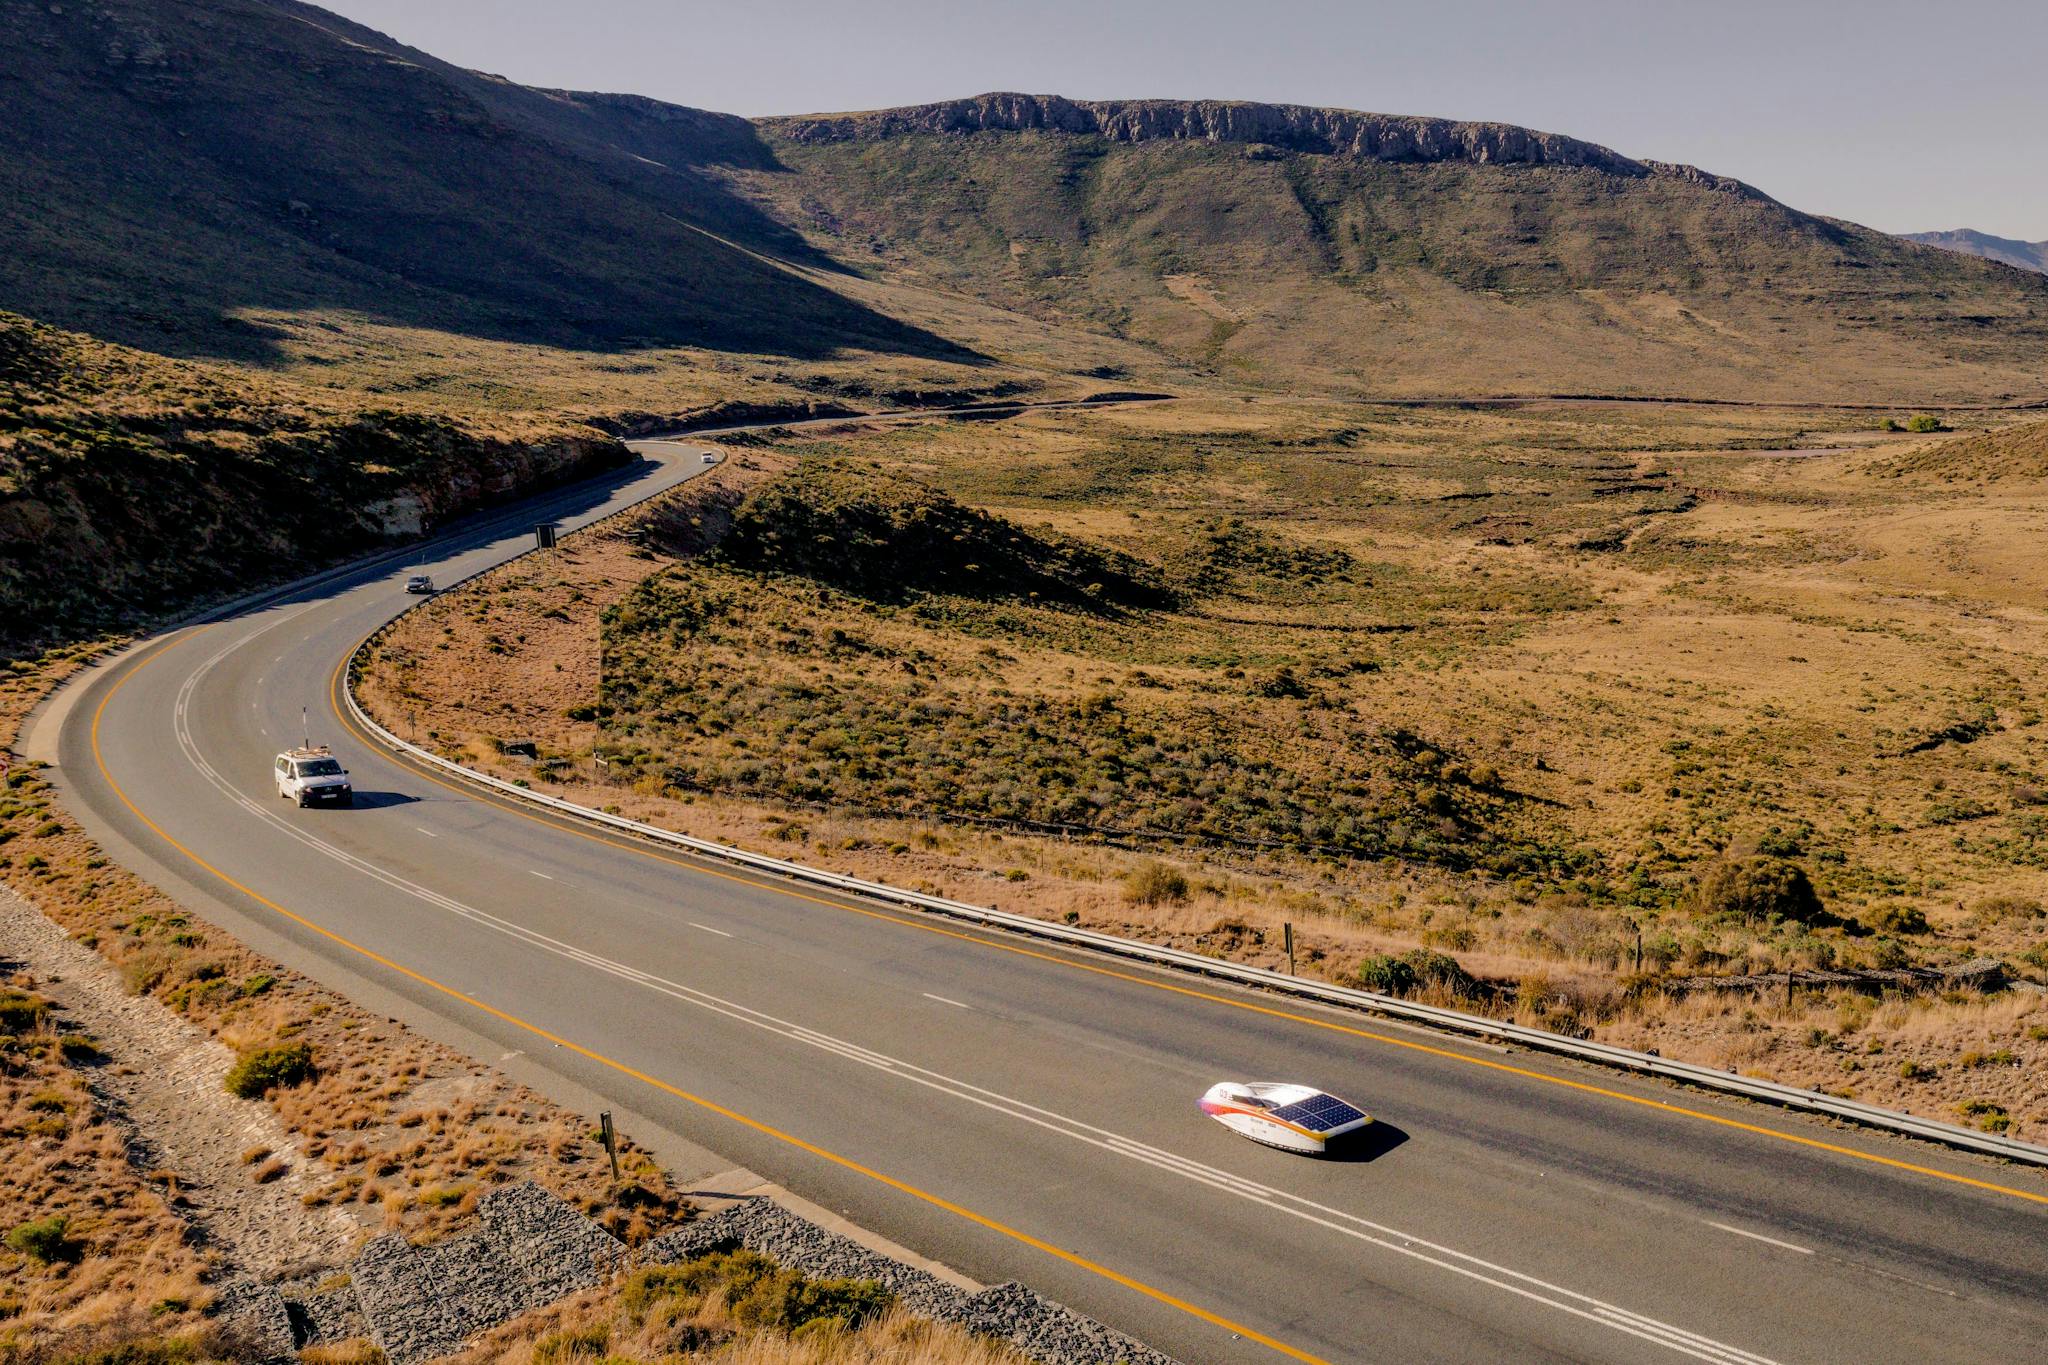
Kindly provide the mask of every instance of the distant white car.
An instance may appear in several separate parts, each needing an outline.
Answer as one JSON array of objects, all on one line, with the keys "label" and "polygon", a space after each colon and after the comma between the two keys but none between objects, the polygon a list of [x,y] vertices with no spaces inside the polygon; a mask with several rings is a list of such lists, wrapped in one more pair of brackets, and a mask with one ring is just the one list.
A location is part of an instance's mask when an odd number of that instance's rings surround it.
[{"label": "distant white car", "polygon": [[1309,1086],[1288,1083],[1220,1082],[1206,1091],[1198,1103],[1201,1110],[1231,1130],[1260,1143],[1293,1152],[1316,1155],[1325,1154],[1329,1142],[1370,1125],[1372,1118],[1347,1102]]},{"label": "distant white car", "polygon": [[315,804],[353,805],[353,791],[348,772],[325,745],[289,750],[279,754],[274,761],[274,776],[279,798],[293,800],[301,808]]},{"label": "distant white car", "polygon": [[432,578],[425,574],[417,574],[407,577],[405,584],[405,591],[410,594],[432,594],[435,590]]},{"label": "distant white car", "polygon": [[715,452],[706,451],[702,455],[702,463],[707,465],[714,464],[719,462],[720,456]]}]

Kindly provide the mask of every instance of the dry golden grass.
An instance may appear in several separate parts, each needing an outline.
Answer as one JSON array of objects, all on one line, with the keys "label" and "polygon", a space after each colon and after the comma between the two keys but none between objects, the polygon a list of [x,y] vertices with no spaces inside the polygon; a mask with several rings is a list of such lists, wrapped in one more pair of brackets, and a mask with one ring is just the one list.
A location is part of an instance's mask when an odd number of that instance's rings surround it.
[{"label": "dry golden grass", "polygon": [[54,1218],[65,1223],[40,1250],[10,1244],[0,1250],[0,1360],[30,1359],[61,1344],[70,1347],[196,1330],[210,1293],[203,1283],[214,1258],[191,1243],[173,1206],[179,1199],[175,1180],[144,1174],[130,1162],[125,1133],[102,1111],[80,1068],[91,1064],[87,1036],[60,1028],[57,1014],[36,1008],[35,980],[17,973],[0,986],[7,1018],[0,1026],[0,1211],[0,1237]]},{"label": "dry golden grass", "polygon": [[[2048,1035],[2023,998],[1902,1001],[1857,1025],[1857,1041],[1913,1040],[1894,1065],[1847,1069],[1833,1002],[1670,1001],[1621,990],[1641,930],[1646,970],[1679,973],[2004,956],[2024,973],[2048,969],[2048,855],[2031,803],[2043,799],[2041,622],[2048,592],[2027,550],[2048,520],[2048,487],[1925,485],[1896,473],[1900,457],[1928,444],[1844,412],[1612,404],[1399,409],[1234,400],[1030,415],[1007,423],[806,433],[777,447],[808,459],[877,460],[1030,527],[1081,536],[1164,563],[1221,510],[1291,544],[1343,549],[1372,574],[1366,598],[1274,583],[1124,626],[1119,640],[1005,639],[1002,685],[1029,695],[1148,678],[1154,694],[1214,686],[1223,660],[1302,671],[1354,643],[1359,619],[1399,627],[1363,637],[1378,669],[1317,690],[1380,726],[1438,736],[1467,763],[1497,767],[1528,832],[1589,856],[1589,871],[1499,877],[1227,848],[1065,840],[772,801],[593,782],[587,755],[615,741],[614,728],[564,714],[598,697],[600,612],[668,561],[595,536],[574,539],[400,625],[366,697],[455,756],[651,822],[922,889],[1277,966],[1281,923],[1296,924],[1299,969],[1342,979],[1367,955],[1427,946],[1497,984],[1493,1007],[1531,1020],[1979,1122],[1961,1106],[1997,1102],[2020,1135],[2048,1126]],[[1684,900],[1692,879],[1715,859],[1759,847],[1805,865],[1838,923],[1809,928],[1697,916]],[[987,638],[918,628],[915,643],[949,682],[976,675]],[[1181,869],[1186,895],[1134,904],[1125,881],[1155,857]],[[542,769],[503,761],[489,739],[539,739]],[[1970,1052],[2014,1058],[2003,1070],[1959,1064]],[[864,623],[871,636],[909,629],[891,617]],[[848,624],[822,606],[813,627]]]},{"label": "dry golden grass", "polygon": [[[568,1365],[572,1362],[627,1361],[728,1361],[759,1365],[835,1365],[839,1362],[872,1362],[876,1365],[1019,1365],[1023,1358],[1004,1346],[911,1315],[892,1305],[867,1318],[814,1317],[800,1307],[802,1295],[746,1294],[744,1278],[773,1268],[742,1252],[732,1263],[721,1257],[628,1275],[618,1282],[527,1315],[477,1340],[455,1360],[462,1365]],[[730,1263],[738,1270],[741,1284],[720,1283]]]}]

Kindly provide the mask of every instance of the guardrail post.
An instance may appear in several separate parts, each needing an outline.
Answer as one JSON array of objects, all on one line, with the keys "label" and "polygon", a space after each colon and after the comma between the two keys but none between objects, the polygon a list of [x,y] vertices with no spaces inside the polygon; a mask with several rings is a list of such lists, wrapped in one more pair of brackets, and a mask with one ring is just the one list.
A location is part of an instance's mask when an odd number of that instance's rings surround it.
[{"label": "guardrail post", "polygon": [[1287,971],[1290,976],[1294,975],[1296,971],[1293,927],[1291,923],[1283,923],[1283,933],[1285,949],[1287,960]]},{"label": "guardrail post", "polygon": [[617,1153],[616,1131],[610,1111],[602,1111],[599,1117],[601,1139],[609,1157],[613,1184],[618,1184],[620,1177]]}]

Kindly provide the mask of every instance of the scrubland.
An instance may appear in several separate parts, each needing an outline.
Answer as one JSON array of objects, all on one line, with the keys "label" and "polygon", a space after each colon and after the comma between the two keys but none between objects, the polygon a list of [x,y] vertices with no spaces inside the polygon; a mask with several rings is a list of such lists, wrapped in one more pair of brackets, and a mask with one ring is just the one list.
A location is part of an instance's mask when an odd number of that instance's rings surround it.
[{"label": "scrubland", "polygon": [[[516,564],[408,619],[382,640],[363,691],[393,721],[453,755],[646,819],[968,899],[1279,966],[1281,925],[1297,927],[1297,967],[2026,1135],[2048,1122],[2048,1005],[2030,985],[2048,975],[2039,623],[2044,587],[2023,549],[2048,510],[2048,488],[2015,477],[1958,478],[1945,451],[2010,450],[2028,430],[1949,438],[1885,432],[1867,412],[1643,404],[1365,406],[1228,399],[872,431],[856,425],[738,446],[716,483],[681,494],[623,537],[617,524]],[[2015,984],[1988,995],[1898,980],[1758,993],[1699,990],[1694,979],[1758,971],[1941,967],[1997,957]],[[533,763],[498,752],[515,738],[539,743]]]}]

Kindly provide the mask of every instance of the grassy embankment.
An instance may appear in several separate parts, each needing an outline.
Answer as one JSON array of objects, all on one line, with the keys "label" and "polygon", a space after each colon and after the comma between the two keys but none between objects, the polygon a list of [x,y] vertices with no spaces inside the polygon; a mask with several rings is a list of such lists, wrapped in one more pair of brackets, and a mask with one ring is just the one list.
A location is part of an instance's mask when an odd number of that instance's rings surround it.
[{"label": "grassy embankment", "polygon": [[[409,619],[385,644],[368,695],[448,751],[660,822],[951,894],[1274,965],[1282,920],[1298,925],[1304,969],[1466,1002],[1523,1019],[2029,1134],[2047,1119],[2048,1014],[2036,996],[1682,995],[1662,982],[1765,967],[1939,965],[1986,953],[2039,980],[2048,964],[2039,821],[2038,585],[2014,556],[2045,507],[2040,486],[1933,487],[1909,471],[1930,447],[1839,414],[1637,407],[1404,410],[1231,403],[802,439],[729,466],[725,493],[697,490],[654,519],[644,540],[581,539]],[[531,768],[493,753],[509,737],[542,742]],[[591,753],[631,776],[591,787]]]},{"label": "grassy embankment", "polygon": [[0,1166],[0,1268],[0,1359],[16,1359],[22,1342],[44,1336],[53,1321],[71,1321],[77,1336],[104,1341],[197,1333],[201,1325],[195,1310],[206,1301],[206,1257],[190,1241],[169,1202],[177,1193],[161,1174],[136,1169],[123,1134],[99,1108],[85,1070],[109,1060],[89,1035],[63,1026],[32,980],[6,965],[12,977],[0,990],[0,1138],[10,1155]]},{"label": "grassy embankment", "polygon": [[463,1364],[549,1365],[577,1361],[743,1361],[753,1365],[828,1365],[832,1362],[871,1362],[875,1365],[1021,1365],[1023,1358],[1005,1347],[904,1314],[878,1285],[861,1281],[805,1279],[747,1251],[710,1256],[675,1268],[653,1268],[632,1272],[617,1287],[572,1299],[484,1337],[457,1359]]},{"label": "grassy embankment", "polygon": [[43,647],[86,640],[193,601],[229,597],[269,580],[314,569],[524,489],[581,476],[628,458],[617,441],[591,428],[556,420],[502,418],[484,424],[347,401],[224,368],[180,364],[0,314],[0,548],[0,661]]}]

